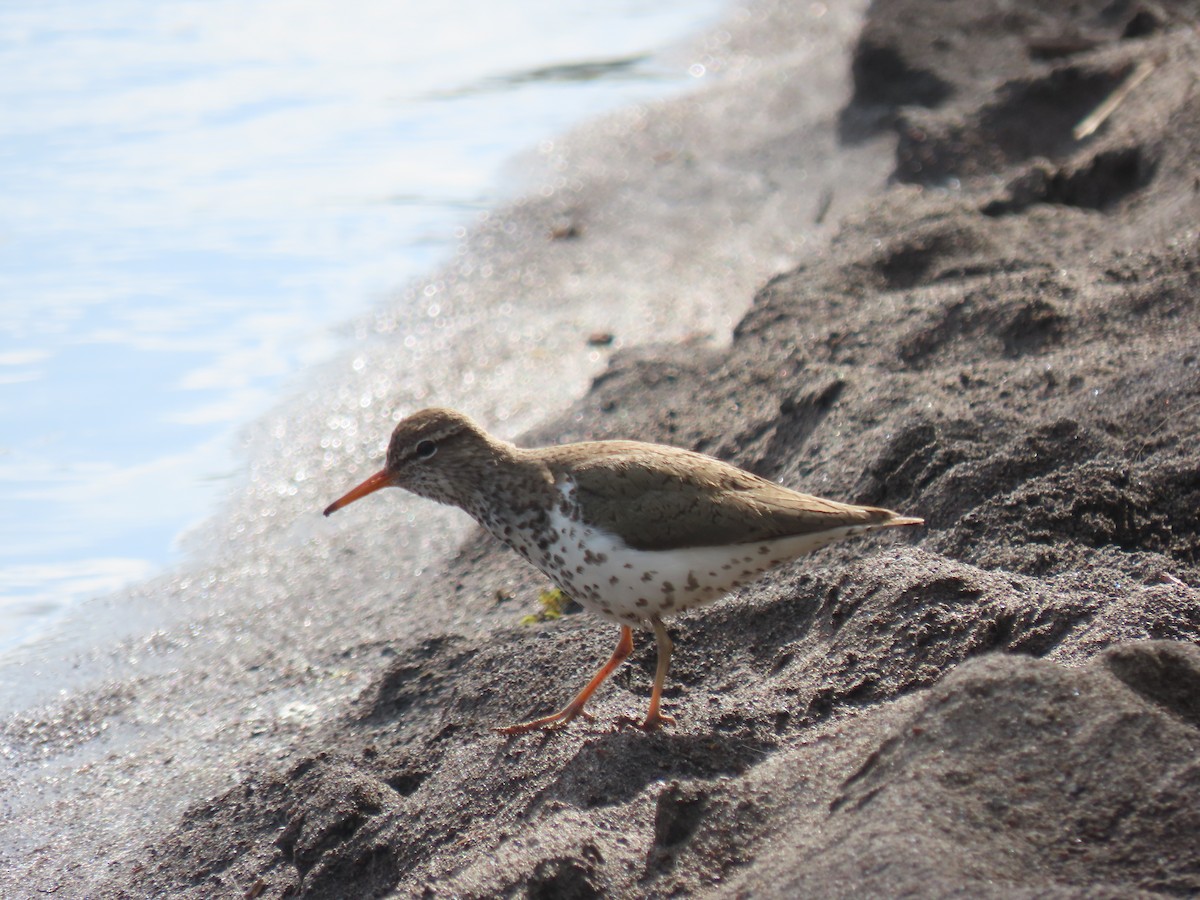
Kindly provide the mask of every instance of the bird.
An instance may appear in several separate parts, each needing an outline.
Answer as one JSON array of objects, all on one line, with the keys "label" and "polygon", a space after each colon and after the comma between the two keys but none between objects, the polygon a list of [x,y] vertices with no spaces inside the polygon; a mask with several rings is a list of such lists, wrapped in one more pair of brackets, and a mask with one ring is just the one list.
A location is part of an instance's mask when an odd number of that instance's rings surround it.
[{"label": "bird", "polygon": [[443,408],[425,408],[400,420],[390,438],[384,467],[325,508],[325,517],[383,488],[396,487],[467,512],[490,534],[525,558],[586,610],[621,626],[617,649],[581,691],[560,711],[496,730],[509,735],[563,727],[578,717],[592,719],[584,704],[633,651],[633,629],[652,630],[657,642],[657,665],[647,713],[638,725],[647,731],[675,722],[662,708],[662,696],[674,646],[662,619],[710,604],[769,569],[840,540],[877,529],[924,525],[924,519],[880,508],[847,504],[795,491],[716,458],[678,447],[628,440],[592,441],[526,449],[492,436],[462,412]]}]

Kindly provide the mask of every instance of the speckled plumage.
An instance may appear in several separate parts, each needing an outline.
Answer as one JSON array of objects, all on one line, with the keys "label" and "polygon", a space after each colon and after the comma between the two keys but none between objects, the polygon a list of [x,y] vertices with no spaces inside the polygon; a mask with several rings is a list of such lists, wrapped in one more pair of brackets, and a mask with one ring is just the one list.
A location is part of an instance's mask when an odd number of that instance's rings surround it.
[{"label": "speckled plumage", "polygon": [[672,646],[661,619],[666,616],[710,603],[768,569],[840,539],[874,529],[923,523],[888,510],[844,504],[793,491],[713,458],[677,448],[630,441],[590,442],[527,450],[493,438],[459,412],[429,408],[400,421],[391,437],[385,468],[329,507],[326,515],[382,487],[397,486],[427,498],[461,507],[497,538],[520,553],[587,609],[622,625],[621,641],[609,662],[576,699],[559,713],[503,730],[514,733],[561,724],[581,714],[587,698],[632,649],[631,626],[653,628],[659,645],[659,667],[645,728],[670,720],[660,712],[661,694]]}]

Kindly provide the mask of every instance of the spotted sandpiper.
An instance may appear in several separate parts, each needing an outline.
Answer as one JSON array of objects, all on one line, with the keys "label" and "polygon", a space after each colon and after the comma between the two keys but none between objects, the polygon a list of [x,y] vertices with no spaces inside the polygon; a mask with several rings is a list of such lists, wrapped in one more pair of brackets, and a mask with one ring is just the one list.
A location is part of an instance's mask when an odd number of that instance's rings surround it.
[{"label": "spotted sandpiper", "polygon": [[884,509],[845,504],[793,491],[714,458],[675,447],[623,440],[578,443],[525,450],[489,435],[463,413],[433,407],[412,414],[395,426],[384,467],[325,509],[325,516],[384,487],[397,487],[465,510],[495,537],[521,554],[586,609],[622,626],[617,649],[580,693],[560,712],[498,730],[514,734],[564,725],[584,713],[586,701],[633,650],[633,626],[655,631],[659,659],[648,711],[640,726],[648,730],[673,721],[661,711],[661,697],[673,647],[662,618],[709,604],[766,570],[844,538],[881,528],[923,524],[923,520]]}]

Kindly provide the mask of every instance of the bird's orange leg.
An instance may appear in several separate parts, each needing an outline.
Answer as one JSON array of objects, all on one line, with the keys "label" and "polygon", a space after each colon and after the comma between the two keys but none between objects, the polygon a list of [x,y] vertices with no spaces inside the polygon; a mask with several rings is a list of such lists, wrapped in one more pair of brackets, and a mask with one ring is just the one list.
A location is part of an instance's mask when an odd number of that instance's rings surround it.
[{"label": "bird's orange leg", "polygon": [[661,712],[661,699],[673,649],[673,644],[662,621],[656,615],[651,621],[655,632],[658,648],[658,663],[647,716],[639,727],[645,730],[655,729],[664,724],[674,724],[673,718]]},{"label": "bird's orange leg", "polygon": [[578,716],[590,717],[584,710],[584,706],[593,693],[630,654],[633,648],[633,636],[631,627],[622,626],[621,635],[616,648],[608,661],[570,703],[559,712],[523,723],[496,729],[500,733],[513,735],[526,733],[533,730],[559,728],[565,725]]}]

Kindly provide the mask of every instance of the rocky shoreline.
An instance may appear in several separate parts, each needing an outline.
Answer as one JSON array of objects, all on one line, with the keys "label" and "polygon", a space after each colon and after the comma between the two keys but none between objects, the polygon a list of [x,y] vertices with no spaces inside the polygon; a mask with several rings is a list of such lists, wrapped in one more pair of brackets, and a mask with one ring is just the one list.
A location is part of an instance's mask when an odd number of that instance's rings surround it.
[{"label": "rocky shoreline", "polygon": [[[492,727],[555,708],[610,650],[611,628],[580,614],[538,628],[517,624],[545,582],[513,555],[471,531],[450,558],[410,580],[393,571],[386,540],[365,536],[389,511],[348,533],[287,545],[286,564],[308,591],[333,598],[357,631],[286,589],[259,604],[273,647],[228,642],[227,663],[151,705],[151,674],[99,688],[83,700],[14,715],[1,733],[14,772],[7,778],[5,896],[171,897],[1144,896],[1200,894],[1200,227],[1200,31],[1187,3],[1082,3],[1048,13],[1042,4],[878,0],[841,65],[854,79],[829,126],[836,150],[866,171],[878,160],[888,167],[816,202],[793,153],[815,139],[769,105],[802,94],[809,61],[776,50],[768,81],[748,79],[673,128],[737,129],[736,110],[748,123],[724,156],[765,181],[714,177],[684,134],[654,162],[663,191],[646,203],[669,207],[685,184],[691,211],[780,241],[725,285],[769,265],[727,344],[699,337],[617,350],[574,406],[520,438],[530,443],[627,437],[697,448],[804,491],[925,516],[924,532],[864,538],[779,570],[714,607],[669,622],[677,650],[666,697],[677,726],[648,735],[613,722],[643,705],[654,668],[653,642],[641,637],[632,658],[595,699],[596,720],[551,735],[501,736]],[[531,220],[580,267],[613,226],[601,176],[535,210]],[[141,790],[150,799],[140,822],[127,811],[102,855],[75,838],[115,795]],[[185,696],[222,726],[187,748],[138,738],[186,713]],[[245,591],[256,564],[231,552],[205,591]],[[578,328],[622,332],[621,315],[594,303]],[[175,661],[188,641],[170,633],[143,652]],[[29,787],[29,772],[49,768],[78,788]],[[18,837],[76,813],[59,840]],[[381,354],[407,332],[380,314]],[[326,470],[318,487],[332,497],[354,474]],[[785,244],[797,220],[830,236]],[[651,127],[629,139],[649,152],[664,133]],[[735,212],[768,203],[773,211],[747,225]],[[614,262],[599,283],[636,277]],[[255,703],[280,711],[260,720],[247,712]],[[537,271],[513,249],[514,273]],[[193,640],[213,645],[216,625]]]}]

